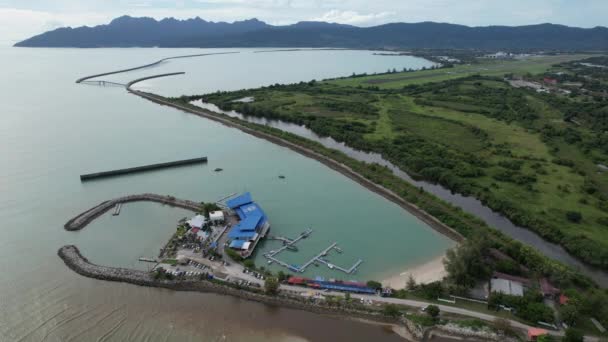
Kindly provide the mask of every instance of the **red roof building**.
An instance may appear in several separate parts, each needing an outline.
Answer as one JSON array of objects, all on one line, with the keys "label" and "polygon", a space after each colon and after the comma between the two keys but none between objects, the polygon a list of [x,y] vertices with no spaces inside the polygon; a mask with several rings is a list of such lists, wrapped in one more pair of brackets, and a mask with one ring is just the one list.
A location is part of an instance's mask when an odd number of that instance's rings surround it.
[{"label": "red roof building", "polygon": [[547,331],[543,329],[537,328],[529,328],[528,331],[528,341],[537,341],[539,336],[547,335]]},{"label": "red roof building", "polygon": [[544,79],[544,83],[554,85],[555,85],[559,82],[557,80],[549,77],[545,77]]}]

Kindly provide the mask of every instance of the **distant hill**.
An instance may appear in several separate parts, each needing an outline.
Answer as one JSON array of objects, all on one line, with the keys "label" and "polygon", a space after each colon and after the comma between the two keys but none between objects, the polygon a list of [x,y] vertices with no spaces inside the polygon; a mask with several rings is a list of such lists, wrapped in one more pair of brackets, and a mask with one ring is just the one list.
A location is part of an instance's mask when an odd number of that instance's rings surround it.
[{"label": "distant hill", "polygon": [[608,50],[608,27],[598,27],[587,29],[551,24],[544,24],[512,27],[504,26],[471,27],[460,25],[430,22],[414,23],[394,23],[364,28],[354,26],[321,22],[301,22],[292,25],[275,26],[253,19],[231,23],[206,21],[200,18],[181,20],[169,18],[158,21],[151,18],[135,18],[123,15],[108,24],[93,27],[61,28],[32,37],[16,44],[21,47],[81,47],[86,48],[105,47],[306,47],[371,48],[386,48],[485,49],[489,50],[502,49],[588,50]]}]

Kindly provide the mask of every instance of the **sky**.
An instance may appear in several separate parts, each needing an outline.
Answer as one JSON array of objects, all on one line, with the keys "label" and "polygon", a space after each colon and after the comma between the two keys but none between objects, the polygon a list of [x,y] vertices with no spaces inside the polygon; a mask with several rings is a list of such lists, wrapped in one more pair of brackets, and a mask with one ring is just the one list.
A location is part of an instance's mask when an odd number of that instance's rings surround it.
[{"label": "sky", "polygon": [[64,26],[91,26],[108,23],[112,19],[122,15],[145,16],[157,18],[172,17],[183,19],[198,16],[206,20],[231,22],[237,20],[256,18],[275,25],[287,24],[308,20],[333,22],[363,26],[371,26],[391,22],[415,22],[428,21],[445,22],[475,26],[500,25],[523,25],[549,22],[571,26],[585,27],[608,26],[608,0],[0,0],[0,43],[13,43],[45,31]]}]

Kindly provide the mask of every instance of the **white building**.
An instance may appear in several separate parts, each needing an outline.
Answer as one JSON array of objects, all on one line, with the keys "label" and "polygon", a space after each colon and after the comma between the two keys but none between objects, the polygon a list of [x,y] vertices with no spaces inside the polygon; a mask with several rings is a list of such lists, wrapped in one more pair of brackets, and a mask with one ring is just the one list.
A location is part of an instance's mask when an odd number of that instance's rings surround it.
[{"label": "white building", "polygon": [[210,221],[213,223],[221,223],[225,220],[223,211],[214,211],[209,214]]},{"label": "white building", "polygon": [[523,296],[524,291],[523,288],[523,283],[512,280],[499,278],[492,278],[491,281],[491,291],[501,293],[508,295],[519,296]]},{"label": "white building", "polygon": [[187,222],[190,226],[192,228],[198,228],[200,229],[204,227],[207,221],[207,219],[202,215],[197,215],[188,221]]}]

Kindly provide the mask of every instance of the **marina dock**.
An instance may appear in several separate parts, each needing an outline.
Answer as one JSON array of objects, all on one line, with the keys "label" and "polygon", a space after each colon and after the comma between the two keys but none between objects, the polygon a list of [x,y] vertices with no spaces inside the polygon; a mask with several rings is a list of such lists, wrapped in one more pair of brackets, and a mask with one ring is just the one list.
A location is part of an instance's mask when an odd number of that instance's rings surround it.
[{"label": "marina dock", "polygon": [[283,246],[276,250],[271,251],[263,255],[268,259],[268,264],[276,263],[294,272],[303,273],[310,265],[319,263],[324,264],[329,268],[333,270],[337,270],[349,274],[355,273],[358,267],[364,261],[360,259],[348,269],[337,265],[333,264],[324,258],[328,255],[330,251],[334,250],[338,253],[343,253],[342,249],[337,246],[337,242],[333,243],[313,257],[301,266],[287,263],[277,258],[277,255],[287,249],[298,251],[297,250],[296,244],[302,239],[306,238],[312,234],[312,229],[308,229],[303,232],[295,239],[291,239],[280,236],[272,236],[267,239],[274,240],[283,242]]},{"label": "marina dock", "polygon": [[186,159],[177,161],[153,164],[148,165],[129,168],[86,174],[80,176],[81,181],[85,181],[108,177],[116,176],[134,173],[174,167],[190,165],[201,163],[207,163],[207,157],[199,157],[201,158]]}]

